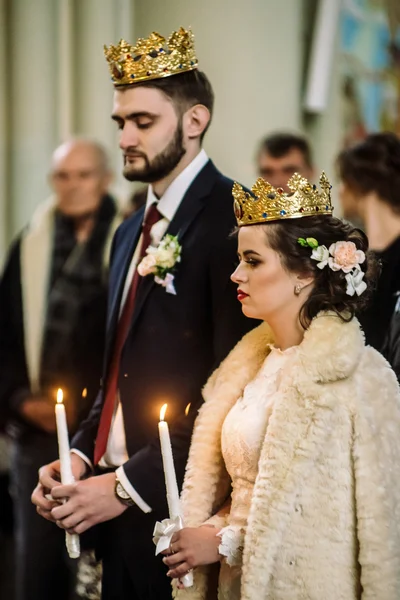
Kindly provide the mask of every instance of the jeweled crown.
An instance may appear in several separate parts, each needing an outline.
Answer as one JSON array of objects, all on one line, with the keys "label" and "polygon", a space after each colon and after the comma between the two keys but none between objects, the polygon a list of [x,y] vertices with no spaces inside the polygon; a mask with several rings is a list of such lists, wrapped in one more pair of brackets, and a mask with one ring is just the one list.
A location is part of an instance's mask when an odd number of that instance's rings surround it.
[{"label": "jeweled crown", "polygon": [[172,33],[168,39],[154,32],[146,39],[139,38],[135,46],[131,45],[122,38],[117,46],[104,46],[104,53],[109,66],[110,73],[115,86],[131,85],[143,81],[167,77],[196,69],[199,65],[195,54],[194,41],[194,36],[191,30],[180,29]]},{"label": "jeweled crown", "polygon": [[331,186],[325,173],[323,171],[320,178],[320,191],[317,186],[311,184],[296,172],[287,183],[291,193],[285,193],[283,189],[274,187],[263,179],[259,178],[251,189],[251,194],[245,191],[240,184],[234,182],[233,191],[235,216],[239,227],[241,226],[293,218],[318,215],[332,215],[333,209],[331,202]]}]

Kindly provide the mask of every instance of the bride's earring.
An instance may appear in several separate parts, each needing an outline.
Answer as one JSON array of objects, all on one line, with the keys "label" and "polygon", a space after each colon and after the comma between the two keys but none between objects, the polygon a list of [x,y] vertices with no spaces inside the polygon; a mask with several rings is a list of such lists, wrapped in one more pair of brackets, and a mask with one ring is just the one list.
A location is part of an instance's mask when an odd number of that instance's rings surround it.
[{"label": "bride's earring", "polygon": [[299,284],[297,284],[294,288],[294,294],[297,296],[299,296],[301,292],[302,288],[303,287]]}]

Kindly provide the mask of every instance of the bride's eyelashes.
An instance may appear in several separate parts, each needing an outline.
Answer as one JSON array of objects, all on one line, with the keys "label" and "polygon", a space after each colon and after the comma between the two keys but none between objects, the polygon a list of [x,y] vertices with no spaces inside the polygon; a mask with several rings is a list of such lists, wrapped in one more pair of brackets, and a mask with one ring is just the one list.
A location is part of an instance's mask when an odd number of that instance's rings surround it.
[{"label": "bride's eyelashes", "polygon": [[239,254],[238,259],[236,264],[236,268],[242,263],[249,265],[253,268],[254,268],[261,264],[263,262],[262,261],[256,258],[247,256],[242,258]]},{"label": "bride's eyelashes", "polygon": [[253,268],[257,268],[256,267],[261,264],[261,261],[260,261],[256,259],[251,258],[244,261],[249,265]]}]

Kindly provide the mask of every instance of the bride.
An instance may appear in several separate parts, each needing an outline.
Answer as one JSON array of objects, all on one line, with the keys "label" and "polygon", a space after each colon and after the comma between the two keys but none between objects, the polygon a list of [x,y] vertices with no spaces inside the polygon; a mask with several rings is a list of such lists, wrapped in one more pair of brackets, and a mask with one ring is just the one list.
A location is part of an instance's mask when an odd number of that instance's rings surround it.
[{"label": "bride", "polygon": [[246,315],[265,322],[245,336],[210,379],[204,391],[205,400],[195,426],[182,497],[186,528],[174,535],[164,561],[169,566],[168,576],[177,579],[194,567],[194,587],[185,590],[178,582],[176,593],[178,599],[263,600],[368,600],[398,600],[400,587],[400,398],[396,378],[385,359],[366,344],[355,314],[365,306],[374,283],[375,263],[368,251],[366,235],[332,216],[329,182],[322,174],[320,191],[296,174],[290,181],[291,194],[285,194],[258,179],[251,196],[234,184],[235,210],[239,227],[238,244],[239,264],[231,279],[238,285],[238,298]]}]

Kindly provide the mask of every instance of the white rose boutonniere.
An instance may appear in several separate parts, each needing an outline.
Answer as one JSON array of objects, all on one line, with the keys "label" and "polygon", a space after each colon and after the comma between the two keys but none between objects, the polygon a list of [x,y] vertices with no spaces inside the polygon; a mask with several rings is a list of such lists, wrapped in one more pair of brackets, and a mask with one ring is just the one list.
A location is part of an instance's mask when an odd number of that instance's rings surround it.
[{"label": "white rose boutonniere", "polygon": [[154,279],[156,283],[165,287],[166,291],[171,294],[176,295],[174,283],[174,275],[171,273],[176,269],[176,264],[181,261],[181,256],[182,248],[178,240],[177,236],[167,234],[161,241],[158,247],[149,246],[146,251],[146,255],[139,264],[137,268],[139,275],[144,276],[154,274]]}]

